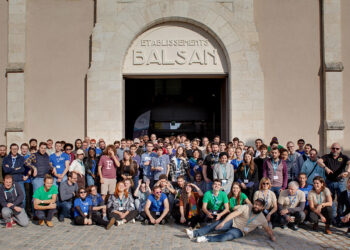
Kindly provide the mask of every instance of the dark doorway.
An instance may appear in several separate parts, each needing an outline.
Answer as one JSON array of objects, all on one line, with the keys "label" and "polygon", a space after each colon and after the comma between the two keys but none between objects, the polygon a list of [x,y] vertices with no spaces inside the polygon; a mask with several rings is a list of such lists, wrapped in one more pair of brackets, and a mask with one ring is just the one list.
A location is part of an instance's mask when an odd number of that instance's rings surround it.
[{"label": "dark doorway", "polygon": [[162,137],[184,133],[190,138],[207,136],[212,138],[216,135],[225,136],[226,122],[226,78],[212,79],[195,79],[191,78],[187,79],[127,79],[125,81],[125,130],[127,138],[132,138],[135,121],[142,114],[150,110],[151,111],[150,124],[150,128],[147,134],[154,133],[158,136]]}]

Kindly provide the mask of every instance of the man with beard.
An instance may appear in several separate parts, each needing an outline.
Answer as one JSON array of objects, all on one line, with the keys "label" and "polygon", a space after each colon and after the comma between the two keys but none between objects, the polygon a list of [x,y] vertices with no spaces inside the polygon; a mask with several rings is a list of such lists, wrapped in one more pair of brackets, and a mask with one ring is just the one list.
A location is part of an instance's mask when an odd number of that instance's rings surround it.
[{"label": "man with beard", "polygon": [[218,163],[219,161],[219,144],[217,143],[213,143],[211,147],[212,147],[212,153],[211,153],[205,158],[202,169],[203,177],[205,181],[207,184],[207,188],[208,190],[211,189],[212,184],[213,180],[213,171],[214,165]]},{"label": "man with beard", "polygon": [[[196,238],[196,242],[220,242],[227,241],[239,238],[245,236],[259,226],[263,227],[269,236],[272,241],[276,240],[274,235],[271,229],[268,225],[268,223],[262,211],[264,210],[265,202],[263,199],[259,198],[260,199],[255,200],[253,205],[243,205],[238,207],[235,211],[230,214],[223,220],[215,222],[197,230],[193,231],[189,229],[185,229],[186,233],[190,239]],[[218,235],[212,236],[203,236],[208,234],[214,231],[219,231],[224,233]]]}]

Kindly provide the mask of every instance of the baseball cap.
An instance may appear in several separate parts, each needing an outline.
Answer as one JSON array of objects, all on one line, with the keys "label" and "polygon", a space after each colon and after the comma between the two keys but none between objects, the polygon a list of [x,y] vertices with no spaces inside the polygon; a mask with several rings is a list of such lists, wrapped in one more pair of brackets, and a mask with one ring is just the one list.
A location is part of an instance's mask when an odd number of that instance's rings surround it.
[{"label": "baseball cap", "polygon": [[140,139],[136,138],[134,139],[134,143],[140,143]]},{"label": "baseball cap", "polygon": [[82,149],[78,149],[76,153],[78,155],[84,154],[84,151]]}]

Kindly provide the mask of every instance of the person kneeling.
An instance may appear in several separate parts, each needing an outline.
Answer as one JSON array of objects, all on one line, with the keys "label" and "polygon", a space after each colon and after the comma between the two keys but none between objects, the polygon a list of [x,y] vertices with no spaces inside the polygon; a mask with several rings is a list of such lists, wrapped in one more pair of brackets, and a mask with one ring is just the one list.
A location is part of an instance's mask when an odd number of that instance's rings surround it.
[{"label": "person kneeling", "polygon": [[52,176],[47,174],[44,179],[44,186],[39,187],[34,193],[33,197],[34,199],[33,203],[34,205],[35,214],[39,220],[39,225],[41,226],[45,225],[44,224],[45,219],[46,221],[47,226],[52,227],[53,227],[52,219],[54,214],[57,212],[56,207],[56,202],[58,191],[57,185],[53,185],[53,178]]},{"label": "person kneeling", "polygon": [[[242,205],[238,207],[235,211],[231,213],[223,220],[217,221],[202,228],[197,230],[193,231],[189,229],[185,229],[186,233],[190,239],[197,238],[196,241],[199,242],[218,242],[227,241],[239,238],[245,236],[259,226],[263,227],[269,236],[272,241],[276,240],[271,229],[268,225],[268,223],[263,213],[265,205],[265,201],[259,197],[257,200],[255,200],[253,205]],[[215,236],[204,236],[216,230],[217,231],[225,232]]]},{"label": "person kneeling", "polygon": [[143,224],[147,225],[158,224],[165,224],[167,221],[167,219],[169,211],[169,204],[168,199],[166,195],[162,193],[160,186],[154,186],[152,189],[153,194],[149,196],[145,206],[144,212],[141,213],[141,215],[145,220]]},{"label": "person kneeling", "polygon": [[87,191],[83,188],[79,188],[78,195],[79,193],[79,197],[74,200],[74,220],[76,225],[91,225],[95,221],[96,225],[100,225],[105,226],[107,230],[111,228],[114,224],[116,219],[112,218],[109,222],[102,219],[102,216],[95,214],[97,213],[92,213],[93,208],[93,204],[91,199],[87,196]]},{"label": "person kneeling", "polygon": [[135,218],[136,218],[138,214],[138,210],[135,210],[135,205],[133,197],[132,199],[132,194],[129,194],[127,189],[123,181],[119,182],[118,182],[116,186],[115,193],[109,197],[107,206],[108,210],[109,217],[111,218],[115,218],[117,221],[117,226],[124,224],[130,221],[132,221],[132,223],[135,223]]}]

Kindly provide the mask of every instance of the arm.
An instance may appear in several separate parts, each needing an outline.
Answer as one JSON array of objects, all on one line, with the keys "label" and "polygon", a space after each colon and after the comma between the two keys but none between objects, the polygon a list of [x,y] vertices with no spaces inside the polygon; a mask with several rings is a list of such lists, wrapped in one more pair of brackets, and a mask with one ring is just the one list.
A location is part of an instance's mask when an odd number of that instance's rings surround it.
[{"label": "arm", "polygon": [[120,163],[116,156],[113,154],[112,153],[112,158],[117,167],[120,167]]},{"label": "arm", "polygon": [[66,160],[65,163],[65,169],[63,173],[62,174],[62,178],[66,175],[69,170],[70,161],[68,160]]},{"label": "arm", "polygon": [[75,209],[77,210],[81,217],[85,218],[88,216],[85,216],[85,215],[82,211],[80,207],[81,206],[76,206]]},{"label": "arm", "polygon": [[33,176],[35,177],[37,174],[37,170],[35,166],[32,164],[36,162],[36,158],[35,154],[31,154],[27,159],[25,162],[25,166],[26,166],[31,169],[33,169]]},{"label": "arm", "polygon": [[103,184],[104,184],[104,182],[102,174],[102,167],[100,164],[98,167],[98,173],[100,177],[100,183]]},{"label": "arm", "polygon": [[186,221],[184,213],[184,207],[180,205],[180,213],[181,215],[180,222],[183,223]]},{"label": "arm", "polygon": [[204,212],[207,216],[207,217],[212,219],[213,218],[214,218],[211,213],[207,210],[207,203],[205,203],[203,202],[202,208],[203,214]]},{"label": "arm", "polygon": [[264,226],[264,229],[269,236],[269,237],[272,241],[276,241],[276,239],[271,228],[268,226]]},{"label": "arm", "polygon": [[[48,203],[48,200],[44,200],[42,201],[38,199],[34,198],[33,205],[34,205],[34,209],[36,210],[40,210],[55,209],[56,207],[56,203]],[[50,204],[47,206],[43,206],[39,204]]]},{"label": "arm", "polygon": [[264,177],[268,177],[268,175],[267,172],[268,174],[267,167],[267,160],[265,160],[263,164],[263,175]]},{"label": "arm", "polygon": [[241,213],[242,215],[242,212],[238,210],[235,211],[231,213],[227,216],[225,218],[215,229],[217,230],[223,227],[225,223],[226,223],[236,217],[240,215]]},{"label": "arm", "polygon": [[142,180],[139,180],[138,185],[134,192],[134,195],[136,198],[140,187],[142,183]]},{"label": "arm", "polygon": [[145,212],[147,216],[154,225],[155,220],[152,216],[149,210],[151,204],[150,200],[147,200],[144,210],[144,212]]},{"label": "arm", "polygon": [[224,206],[224,210],[220,213],[218,214],[216,220],[220,220],[221,218],[221,217],[230,212],[229,209],[229,203],[225,203]]},{"label": "arm", "polygon": [[203,195],[203,193],[199,187],[193,183],[190,185],[195,188],[199,196],[202,197]]},{"label": "arm", "polygon": [[210,179],[208,179],[207,174],[207,165],[203,165],[202,167],[202,171],[203,177],[206,183],[209,183],[210,181]]},{"label": "arm", "polygon": [[291,213],[296,212],[300,212],[304,210],[305,207],[305,203],[307,202],[299,202],[298,206],[294,208],[288,208],[288,212]]},{"label": "arm", "polygon": [[250,205],[252,205],[251,201],[247,198],[244,200],[245,204]]}]

